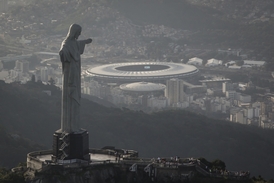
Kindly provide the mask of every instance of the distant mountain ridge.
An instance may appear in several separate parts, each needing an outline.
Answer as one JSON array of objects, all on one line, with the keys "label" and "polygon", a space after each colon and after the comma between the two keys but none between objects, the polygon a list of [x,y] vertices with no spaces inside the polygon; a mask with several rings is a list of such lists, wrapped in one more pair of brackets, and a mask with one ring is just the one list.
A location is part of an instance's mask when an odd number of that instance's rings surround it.
[{"label": "distant mountain ridge", "polygon": [[115,8],[125,16],[133,21],[142,25],[145,24],[153,24],[164,25],[170,27],[188,30],[206,29],[210,28],[227,27],[229,26],[230,22],[223,22],[223,20],[213,16],[215,14],[221,14],[217,10],[211,9],[207,7],[204,7],[193,5],[183,0],[174,0],[170,1],[166,0],[152,0],[148,1],[144,0],[115,0],[111,3],[111,7]]},{"label": "distant mountain ridge", "polygon": [[[133,149],[139,151],[139,156],[144,157],[168,157],[172,156],[189,157],[203,157],[211,161],[215,159],[220,159],[227,163],[227,170],[243,170],[250,171],[252,175],[261,175],[265,178],[273,178],[274,148],[274,135],[273,130],[265,130],[255,127],[236,124],[229,122],[210,119],[200,115],[180,110],[170,110],[151,114],[147,114],[141,111],[131,111],[127,109],[110,108],[102,106],[88,100],[82,99],[81,112],[81,126],[90,132],[90,148],[100,148],[107,145],[114,146],[118,148]],[[36,83],[30,83],[23,85],[15,83],[7,84],[0,82],[0,96],[6,96],[1,98],[0,109],[1,120],[0,125],[6,129],[7,133],[21,136],[41,145],[45,145],[47,149],[50,149],[52,144],[52,135],[54,131],[60,128],[60,103],[61,99],[60,91],[53,86]],[[15,166],[7,162],[3,164],[4,160],[0,158],[0,163],[4,166]],[[52,90],[52,96],[49,96],[41,91]],[[9,157],[9,153],[7,151],[5,157]],[[18,161],[26,161],[24,158]],[[21,149],[25,147],[17,147]]]},{"label": "distant mountain ridge", "polygon": [[[21,7],[14,6],[9,12],[7,12],[1,22],[4,28],[10,28],[5,31],[20,37],[24,34],[29,35],[47,35],[66,34],[68,26],[72,23],[76,22],[82,25],[85,29],[84,34],[95,36],[98,42],[103,42],[106,46],[121,45],[125,42],[128,47],[136,45],[145,47],[151,40],[142,36],[142,26],[154,24],[159,26],[162,25],[180,30],[189,30],[190,34],[175,42],[182,46],[187,45],[191,48],[199,48],[212,50],[232,48],[231,49],[247,50],[250,58],[257,60],[265,60],[268,64],[266,69],[270,70],[274,70],[274,53],[270,50],[274,49],[272,42],[274,36],[273,32],[274,24],[272,11],[273,1],[269,0],[262,1],[256,0],[245,0],[241,1],[229,0],[224,1],[212,0],[191,1],[181,0],[107,0],[59,1],[40,1],[36,0],[35,3]],[[20,31],[25,29],[23,25],[32,25],[34,31]],[[164,39],[164,45],[174,41],[168,39]],[[12,43],[5,40],[7,45]],[[10,53],[6,50],[2,51],[6,53]],[[13,26],[17,27],[15,31]],[[161,43],[161,39],[157,40]]]}]

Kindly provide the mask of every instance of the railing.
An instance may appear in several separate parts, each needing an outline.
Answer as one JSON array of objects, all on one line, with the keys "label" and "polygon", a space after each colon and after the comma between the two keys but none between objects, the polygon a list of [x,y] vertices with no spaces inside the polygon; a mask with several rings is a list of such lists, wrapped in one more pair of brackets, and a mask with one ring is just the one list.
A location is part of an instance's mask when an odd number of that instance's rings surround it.
[{"label": "railing", "polygon": [[119,153],[121,156],[121,158],[125,158],[136,157],[138,156],[138,152],[133,150],[116,149],[115,149],[89,149],[89,153],[98,154],[104,154],[108,155],[117,156]]},{"label": "railing", "polygon": [[196,170],[203,175],[206,176],[217,178],[225,178],[237,180],[245,180],[249,179],[250,174],[248,173],[250,172],[244,172],[226,171],[222,171],[210,172],[206,165],[201,162],[198,159],[197,162],[195,164]]},{"label": "railing", "polygon": [[206,176],[210,176],[210,173],[205,170],[198,165],[195,166],[197,171],[203,175]]},{"label": "railing", "polygon": [[48,154],[52,154],[52,150],[47,150],[43,151],[38,151],[32,152],[27,154],[27,167],[33,169],[38,170],[36,171],[40,171],[46,166],[47,166],[44,162],[37,158],[37,156],[48,155]]},{"label": "railing", "polygon": [[[49,160],[43,161],[36,157],[40,156],[52,154],[52,150],[47,150],[45,151],[38,151],[27,154],[28,162],[28,167],[38,171],[45,169],[48,165],[61,165],[65,167],[85,166],[89,165],[90,166],[102,164],[117,164],[131,166],[134,164],[140,165],[145,167],[150,164],[151,166],[159,168],[182,168],[190,166],[195,167],[196,171],[200,173],[205,176],[219,178],[225,178],[237,180],[245,180],[249,179],[250,174],[247,172],[225,171],[210,172],[206,165],[196,159],[191,163],[185,161],[186,159],[181,158],[176,161],[169,158],[165,158],[157,159],[152,158],[126,157],[119,159],[113,160],[91,161],[80,160],[76,159],[68,160],[64,160],[62,159],[57,161],[57,163],[53,162]],[[116,155],[114,150],[102,149],[90,149],[89,152],[94,153],[112,155]],[[128,155],[133,155],[137,151],[132,151]],[[67,155],[63,153],[64,157],[63,158]]]}]

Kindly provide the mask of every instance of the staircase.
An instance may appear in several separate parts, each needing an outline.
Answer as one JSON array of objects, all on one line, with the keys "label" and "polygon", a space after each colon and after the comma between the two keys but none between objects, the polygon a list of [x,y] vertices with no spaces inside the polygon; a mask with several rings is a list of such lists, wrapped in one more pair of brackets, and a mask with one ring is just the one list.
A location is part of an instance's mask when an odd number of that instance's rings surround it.
[{"label": "staircase", "polygon": [[59,150],[61,153],[60,159],[63,160],[70,155],[68,155],[69,148],[68,150],[69,144],[69,133],[65,132],[63,132],[60,137],[59,139],[60,141],[61,146],[60,146]]}]

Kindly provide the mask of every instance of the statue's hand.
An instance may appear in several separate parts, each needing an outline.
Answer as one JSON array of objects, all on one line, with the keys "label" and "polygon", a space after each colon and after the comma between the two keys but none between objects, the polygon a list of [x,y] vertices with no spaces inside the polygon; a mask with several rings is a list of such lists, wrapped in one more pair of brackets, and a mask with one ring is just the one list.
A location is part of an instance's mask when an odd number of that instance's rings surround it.
[{"label": "statue's hand", "polygon": [[89,37],[86,41],[86,44],[90,44],[92,41],[91,37],[90,39]]}]

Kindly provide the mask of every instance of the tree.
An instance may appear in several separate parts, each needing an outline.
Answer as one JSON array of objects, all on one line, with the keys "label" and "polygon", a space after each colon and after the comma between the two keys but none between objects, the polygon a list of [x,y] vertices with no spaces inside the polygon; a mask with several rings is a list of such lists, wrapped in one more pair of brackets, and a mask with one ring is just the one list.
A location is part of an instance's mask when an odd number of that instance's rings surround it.
[{"label": "tree", "polygon": [[237,67],[238,66],[242,66],[244,63],[244,61],[242,60],[240,60],[236,62]]},{"label": "tree", "polygon": [[32,81],[34,84],[35,80],[35,75],[32,75],[31,79],[31,83]]},{"label": "tree", "polygon": [[217,159],[211,162],[213,167],[214,168],[218,169],[225,170],[226,168],[225,162],[224,162],[221,160]]},{"label": "tree", "polygon": [[0,182],[3,183],[1,182],[6,183],[24,183],[25,181],[25,177],[24,179],[23,173],[17,173],[11,172],[11,171],[4,168],[0,168]]},{"label": "tree", "polygon": [[212,163],[206,160],[205,158],[201,157],[197,159],[201,160],[199,161],[208,167],[209,168],[213,167],[212,166]]},{"label": "tree", "polygon": [[51,77],[49,81],[47,81],[51,84],[49,85],[55,85],[55,80]]}]

